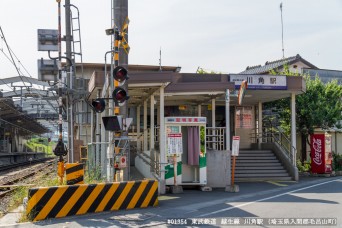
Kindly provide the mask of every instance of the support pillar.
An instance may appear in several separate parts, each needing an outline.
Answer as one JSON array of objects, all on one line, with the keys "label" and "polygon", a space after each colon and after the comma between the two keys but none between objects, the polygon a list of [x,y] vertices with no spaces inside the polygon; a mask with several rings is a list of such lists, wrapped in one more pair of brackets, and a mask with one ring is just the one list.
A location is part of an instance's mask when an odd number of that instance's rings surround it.
[{"label": "support pillar", "polygon": [[231,137],[230,132],[230,93],[229,89],[226,90],[225,107],[225,118],[226,126],[225,124],[226,130],[226,149],[230,154],[230,141]]},{"label": "support pillar", "polygon": [[296,145],[296,114],[295,99],[295,95],[293,92],[291,95],[291,149],[293,162],[294,172],[295,173],[294,177],[295,181],[298,181],[299,177],[298,172],[298,170],[296,166],[296,150],[297,152]]},{"label": "support pillar", "polygon": [[262,139],[262,135],[263,131],[262,126],[263,125],[262,122],[262,102],[259,101],[258,104],[258,125],[257,130],[258,128],[257,135],[258,143],[258,147],[259,151],[261,149]]},{"label": "support pillar", "polygon": [[148,136],[147,121],[147,100],[145,100],[144,103],[144,118],[143,116],[144,120],[143,118],[144,124],[143,122],[144,126],[143,124],[144,128],[144,138],[143,142],[144,148],[143,146],[144,151],[147,151],[148,149]]},{"label": "support pillar", "polygon": [[165,149],[166,147],[165,126],[164,99],[164,87],[163,85],[160,89],[160,104],[159,108],[160,112],[159,111],[160,129],[159,140],[160,160],[160,170],[159,193],[161,194],[165,194],[166,190],[165,189],[165,171],[166,157],[166,153]]},{"label": "support pillar", "polygon": [[216,133],[214,128],[216,127],[216,100],[214,99],[211,100],[212,106],[212,124],[211,122],[212,130],[212,142],[213,140],[212,144],[214,151],[216,148],[216,136],[215,138]]},{"label": "support pillar", "polygon": [[226,131],[226,144],[227,156],[227,160],[228,160],[226,164],[227,164],[226,173],[227,173],[225,177],[226,179],[226,189],[229,189],[231,185],[231,174],[232,176],[231,169],[231,156],[230,141],[231,137],[230,132],[230,90],[228,89],[226,90],[225,99],[225,107]]},{"label": "support pillar", "polygon": [[141,152],[142,147],[141,146],[141,141],[140,137],[141,133],[140,122],[141,122],[140,118],[141,112],[140,114],[141,110],[141,106],[139,105],[137,108],[137,117],[136,121],[137,127],[137,151],[140,152]]},{"label": "support pillar", "polygon": [[[100,136],[101,136],[100,121],[100,113],[96,113],[96,137],[95,142],[98,143],[101,141]],[[95,144],[95,168],[98,169],[99,169],[100,165],[100,146],[99,144]],[[97,97],[98,99],[101,95],[101,90],[98,90],[97,93]]]},{"label": "support pillar", "polygon": [[202,109],[200,108],[203,106],[199,105],[198,106],[198,116],[201,116]]},{"label": "support pillar", "polygon": [[90,109],[91,116],[90,117],[91,124],[90,129],[90,139],[91,137],[90,142],[93,143],[94,141],[94,132],[93,134],[94,130],[94,113],[93,109]]},{"label": "support pillar", "polygon": [[155,107],[154,101],[155,103],[154,95],[151,95],[150,100],[150,152],[153,148],[154,150],[154,141],[155,143],[154,139],[155,135],[154,129],[155,125],[154,116],[154,105]]}]

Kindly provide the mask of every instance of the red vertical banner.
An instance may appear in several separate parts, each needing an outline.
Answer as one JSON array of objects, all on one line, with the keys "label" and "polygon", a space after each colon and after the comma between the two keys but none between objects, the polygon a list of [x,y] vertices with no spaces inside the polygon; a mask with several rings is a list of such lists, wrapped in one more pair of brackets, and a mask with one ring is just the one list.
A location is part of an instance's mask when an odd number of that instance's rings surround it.
[{"label": "red vertical banner", "polygon": [[314,134],[312,135],[311,136],[311,172],[314,173],[325,173],[325,135],[323,134]]}]

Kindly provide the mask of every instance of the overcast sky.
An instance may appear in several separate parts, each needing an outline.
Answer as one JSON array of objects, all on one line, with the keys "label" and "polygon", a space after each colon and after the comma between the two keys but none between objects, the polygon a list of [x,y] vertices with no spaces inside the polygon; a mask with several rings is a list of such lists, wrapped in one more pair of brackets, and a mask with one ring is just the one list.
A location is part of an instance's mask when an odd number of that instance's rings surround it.
[{"label": "overcast sky", "polygon": [[[159,50],[162,49],[162,65],[183,67],[181,72],[190,73],[196,72],[198,67],[224,73],[237,73],[242,71],[248,66],[256,65],[282,58],[280,2],[283,2],[284,40],[285,48],[285,57],[293,56],[299,54],[305,59],[320,68],[327,69],[342,70],[342,0],[336,0],[188,0],[129,0],[129,42],[131,49],[129,56],[129,64],[159,65]],[[57,29],[57,4],[55,0],[0,0],[0,24],[9,45],[24,66],[33,77],[37,77],[37,59],[42,57],[47,58],[46,53],[37,51],[37,29]],[[110,28],[111,0],[71,0],[80,10],[83,53],[84,62],[100,63],[104,61],[104,53],[110,49],[110,39],[105,33],[105,29]],[[8,56],[7,48],[2,38],[0,40],[0,78],[16,76],[17,72],[3,52]],[[62,30],[64,35],[65,28],[63,23]]]}]

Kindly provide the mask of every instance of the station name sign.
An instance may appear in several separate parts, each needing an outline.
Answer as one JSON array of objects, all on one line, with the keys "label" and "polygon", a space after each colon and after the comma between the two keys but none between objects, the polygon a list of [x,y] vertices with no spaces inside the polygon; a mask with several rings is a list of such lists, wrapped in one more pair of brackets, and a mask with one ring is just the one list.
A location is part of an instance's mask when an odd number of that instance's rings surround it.
[{"label": "station name sign", "polygon": [[286,76],[280,75],[243,75],[237,74],[239,75],[232,75],[231,73],[230,78],[230,82],[234,82],[235,84],[235,89],[239,89],[242,82],[242,81],[246,80],[248,85],[248,89],[263,90],[287,90],[287,83]]},{"label": "station name sign", "polygon": [[165,123],[206,123],[206,117],[166,117],[165,119]]}]

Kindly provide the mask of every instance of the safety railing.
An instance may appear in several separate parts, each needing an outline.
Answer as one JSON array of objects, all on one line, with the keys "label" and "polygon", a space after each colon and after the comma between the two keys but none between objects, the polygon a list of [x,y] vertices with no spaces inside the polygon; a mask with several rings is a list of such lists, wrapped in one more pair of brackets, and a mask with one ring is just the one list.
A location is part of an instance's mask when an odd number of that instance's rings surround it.
[{"label": "safety railing", "polygon": [[155,178],[159,179],[160,177],[161,166],[160,159],[160,152],[156,150],[153,149],[149,151],[138,152],[137,155],[138,157],[142,159],[142,161],[150,167],[150,172]]},{"label": "safety railing", "polygon": [[226,131],[225,127],[207,127],[206,130],[206,145],[207,149],[221,150],[225,150],[226,149],[225,136],[225,131]]},{"label": "safety railing", "polygon": [[275,143],[280,146],[283,150],[284,154],[288,157],[291,162],[293,166],[296,166],[296,161],[295,157],[296,153],[296,148],[292,146],[292,143],[284,133],[281,128],[276,126],[271,125],[267,127],[262,128],[264,129],[263,130],[262,134],[257,132],[259,131],[257,129],[255,129],[255,132],[251,133],[252,142],[257,143],[271,143],[269,142]]}]

